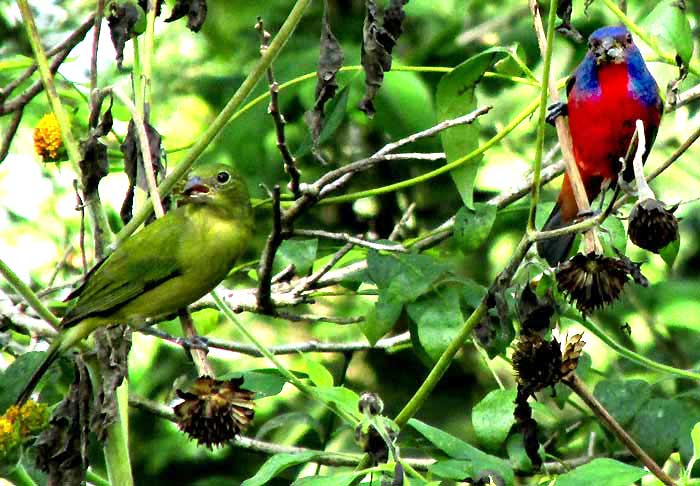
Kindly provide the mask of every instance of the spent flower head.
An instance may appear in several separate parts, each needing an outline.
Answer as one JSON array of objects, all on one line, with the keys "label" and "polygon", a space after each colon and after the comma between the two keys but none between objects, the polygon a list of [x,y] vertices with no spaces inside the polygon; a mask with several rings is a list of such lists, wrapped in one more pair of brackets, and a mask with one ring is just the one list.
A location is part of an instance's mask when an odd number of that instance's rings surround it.
[{"label": "spent flower head", "polygon": [[635,245],[652,252],[659,253],[661,249],[677,239],[679,235],[678,221],[674,213],[678,206],[667,208],[663,202],[652,198],[647,198],[637,202],[630,213],[628,228],[628,236]]},{"label": "spent flower head", "polygon": [[254,416],[254,392],[240,388],[244,380],[240,378],[228,380],[216,380],[207,376],[197,378],[189,391],[176,390],[177,395],[185,401],[174,407],[177,420],[178,427],[193,439],[210,448],[221,445],[232,439],[250,424]]}]

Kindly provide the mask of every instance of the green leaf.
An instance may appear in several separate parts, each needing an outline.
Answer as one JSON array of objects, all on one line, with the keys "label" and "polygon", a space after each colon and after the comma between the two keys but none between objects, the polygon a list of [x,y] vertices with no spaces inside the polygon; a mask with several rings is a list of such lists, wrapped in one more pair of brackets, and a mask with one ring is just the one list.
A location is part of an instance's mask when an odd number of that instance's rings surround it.
[{"label": "green leaf", "polygon": [[[470,58],[442,77],[437,88],[436,98],[438,121],[448,120],[468,113],[474,110],[478,104],[474,89],[485,73],[502,53],[487,51]],[[442,144],[446,155],[447,163],[451,163],[475,150],[478,146],[479,123],[475,120],[472,124],[456,126],[440,132]],[[450,173],[465,206],[473,209],[473,193],[476,176],[482,159],[480,155],[454,169]]]},{"label": "green leaf", "polygon": [[692,56],[694,47],[694,41],[692,32],[685,10],[680,8],[680,3],[676,0],[662,0],[657,5],[641,23],[641,27],[643,28],[656,39],[662,49],[672,49],[681,59],[685,65],[688,65]]},{"label": "green leaf", "polygon": [[[510,463],[514,469],[524,472],[529,472],[533,470],[532,462],[527,453],[524,446],[524,439],[522,433],[518,432],[510,435],[507,440],[506,447],[507,452]],[[540,444],[539,453],[544,462],[545,457],[543,448]]]},{"label": "green leaf", "polygon": [[486,287],[477,283],[472,280],[464,279],[460,280],[461,287],[460,292],[462,301],[469,307],[474,309],[478,307],[485,296],[488,290]]},{"label": "green leaf", "polygon": [[360,328],[372,345],[391,329],[400,315],[404,305],[414,301],[420,296],[430,290],[435,281],[448,270],[446,265],[427,255],[399,254],[382,254],[373,250],[367,255],[368,274],[379,290],[379,296],[374,309],[369,312],[365,321],[360,324]]},{"label": "green leaf", "polygon": [[457,213],[455,218],[454,235],[462,252],[467,253],[479,249],[486,241],[496,220],[497,206],[486,203],[476,203],[473,210],[466,207],[461,208]]},{"label": "green leaf", "polygon": [[[340,90],[340,91],[328,104],[325,109],[326,115],[324,124],[319,135],[318,144],[319,146],[328,141],[341,125],[347,113],[347,107],[350,90],[348,84]],[[295,158],[300,158],[310,153],[312,149],[313,145],[311,134],[309,132],[306,137],[294,155]]]},{"label": "green leaf", "polygon": [[311,461],[317,456],[317,453],[312,451],[303,451],[305,452],[277,454],[271,457],[264,463],[254,476],[244,481],[240,486],[261,486],[267,484],[273,478],[277,476],[285,470],[291,467]]},{"label": "green leaf", "polygon": [[511,428],[515,421],[513,415],[515,407],[514,401],[516,397],[516,389],[504,390],[497,389],[490,392],[472,409],[472,422],[476,436],[486,449],[496,450],[507,438]]},{"label": "green leaf", "polygon": [[621,425],[625,426],[632,420],[637,413],[647,402],[651,398],[652,392],[650,385],[646,382],[642,380],[622,380],[612,379],[602,381],[597,384],[594,390],[594,395]]},{"label": "green leaf", "polygon": [[487,454],[465,442],[443,431],[415,419],[410,419],[408,423],[418,432],[439,449],[452,458],[471,461],[474,467],[474,474],[477,478],[489,474],[497,473],[503,479],[505,486],[514,485],[514,473],[508,462],[500,458]]},{"label": "green leaf", "polygon": [[537,209],[535,223],[536,228],[540,229],[541,231],[554,208],[556,203],[548,202],[538,204]]},{"label": "green leaf", "polygon": [[307,374],[316,387],[333,387],[334,381],[332,374],[320,363],[311,359],[306,354],[302,354],[307,368]]},{"label": "green leaf", "polygon": [[636,440],[641,448],[647,452],[657,463],[663,463],[673,451],[677,448],[680,441],[687,436],[687,430],[683,425],[684,420],[690,411],[680,400],[670,399],[650,399],[639,411],[629,427],[628,431]]},{"label": "green leaf", "polygon": [[362,417],[358,409],[359,396],[353,391],[345,387],[337,386],[338,387],[320,388],[316,388],[315,390],[318,395],[328,402],[335,403],[340,408],[346,411],[350,415],[356,417],[359,421]]},{"label": "green leaf", "polygon": [[347,473],[345,474],[340,474],[329,476],[310,476],[298,479],[291,486],[349,486],[358,475],[351,473]]},{"label": "green leaf", "polygon": [[8,407],[12,405],[16,400],[33,373],[46,356],[45,352],[28,352],[17,357],[5,370],[0,376],[0,412],[4,413]]},{"label": "green leaf", "polygon": [[407,312],[412,321],[410,327],[412,341],[417,353],[431,364],[437,361],[457,333],[464,321],[460,307],[460,296],[457,289],[451,287],[441,289],[421,297],[407,306]]},{"label": "green leaf", "polygon": [[507,49],[509,56],[496,62],[494,65],[494,70],[499,73],[512,76],[518,76],[525,74],[531,77],[531,72],[527,69],[526,64],[527,59],[526,52],[520,44],[516,42]]},{"label": "green leaf", "polygon": [[[287,380],[281,375],[277,369],[271,368],[269,369],[257,369],[233,372],[223,375],[220,379],[244,378],[243,388],[256,392],[256,400],[262,398],[279,394]],[[294,374],[300,377],[305,377],[306,375],[295,371]]]},{"label": "green leaf", "polygon": [[473,475],[473,467],[471,461],[467,461],[455,459],[444,460],[438,461],[429,467],[429,471],[433,474],[446,479],[451,479],[457,481],[463,481],[464,479]]},{"label": "green leaf", "polygon": [[617,486],[629,486],[647,474],[647,472],[643,469],[625,464],[611,459],[603,458],[599,458],[559,476],[556,481],[556,486],[571,486],[594,485]]},{"label": "green leaf", "polygon": [[289,265],[294,265],[296,274],[299,275],[304,275],[311,269],[317,254],[318,244],[318,239],[312,239],[304,240],[298,239],[284,240],[276,253],[272,271],[276,273],[284,269]]},{"label": "green leaf", "polygon": [[392,329],[402,310],[403,304],[392,303],[386,302],[387,296],[380,294],[374,308],[371,308],[364,321],[359,324],[360,329],[363,333],[369,342],[373,345],[388,332]]},{"label": "green leaf", "polygon": [[672,267],[676,259],[679,252],[680,244],[680,232],[679,237],[664,247],[660,250],[659,254],[664,261],[668,266],[668,267]]},{"label": "green leaf", "polygon": [[700,421],[693,426],[691,433],[691,438],[693,446],[693,455],[698,458],[700,458]]},{"label": "green leaf", "polygon": [[624,225],[620,219],[610,215],[601,225],[602,231],[599,232],[603,246],[605,254],[612,257],[616,256],[614,249],[618,249],[622,254],[626,254],[627,234]]}]

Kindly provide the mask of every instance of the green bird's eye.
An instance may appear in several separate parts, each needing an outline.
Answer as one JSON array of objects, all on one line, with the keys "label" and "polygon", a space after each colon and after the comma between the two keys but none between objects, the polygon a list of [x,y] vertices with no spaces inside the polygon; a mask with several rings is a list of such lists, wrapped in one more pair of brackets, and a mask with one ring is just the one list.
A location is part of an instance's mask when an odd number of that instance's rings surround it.
[{"label": "green bird's eye", "polygon": [[217,174],[217,181],[222,184],[228,182],[230,178],[230,176],[227,172],[223,171]]}]

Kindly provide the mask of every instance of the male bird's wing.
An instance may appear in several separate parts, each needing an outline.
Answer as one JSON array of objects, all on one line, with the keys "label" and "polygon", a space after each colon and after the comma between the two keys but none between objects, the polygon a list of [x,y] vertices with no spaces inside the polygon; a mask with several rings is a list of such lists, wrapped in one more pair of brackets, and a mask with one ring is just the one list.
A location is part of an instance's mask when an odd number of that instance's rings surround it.
[{"label": "male bird's wing", "polygon": [[156,221],[126,241],[111,255],[91,270],[83,284],[69,296],[78,299],[74,306],[70,308],[61,323],[62,327],[69,327],[88,317],[107,315],[147,291],[180,274],[180,269],[176,257],[179,237],[182,233],[185,220],[181,214],[172,213]]}]

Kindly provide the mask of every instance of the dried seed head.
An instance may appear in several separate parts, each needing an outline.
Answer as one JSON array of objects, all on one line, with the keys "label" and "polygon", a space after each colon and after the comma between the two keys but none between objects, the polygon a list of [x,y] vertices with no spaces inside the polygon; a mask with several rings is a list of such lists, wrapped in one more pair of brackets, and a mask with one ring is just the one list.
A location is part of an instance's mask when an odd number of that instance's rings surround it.
[{"label": "dried seed head", "polygon": [[360,412],[364,414],[373,415],[379,415],[383,412],[384,404],[380,397],[376,393],[368,392],[363,392],[360,397],[358,403],[358,407]]},{"label": "dried seed head", "polygon": [[562,357],[561,374],[563,378],[565,378],[575,371],[578,365],[579,359],[582,354],[583,347],[586,343],[582,340],[583,334],[576,334],[567,339],[564,348]]},{"label": "dried seed head", "polygon": [[678,207],[666,208],[664,203],[655,199],[647,198],[636,203],[629,216],[628,235],[631,241],[636,245],[657,254],[663,248],[678,238],[678,221],[673,213]]},{"label": "dried seed head", "polygon": [[569,300],[585,315],[591,314],[595,309],[603,307],[611,303],[619,297],[625,285],[631,277],[641,285],[648,285],[646,279],[639,270],[639,265],[622,256],[617,259],[594,254],[583,255],[579,253],[569,260],[559,265],[556,274],[559,290],[568,296]]},{"label": "dried seed head", "polygon": [[512,358],[513,366],[518,383],[529,393],[533,393],[549,386],[555,385],[561,378],[562,355],[559,344],[555,338],[548,342],[537,334],[521,335]]},{"label": "dried seed head", "polygon": [[58,160],[64,149],[61,134],[60,127],[56,117],[52,112],[43,116],[37,124],[34,130],[34,145],[36,153],[46,162]]},{"label": "dried seed head", "polygon": [[220,445],[230,440],[248,425],[252,421],[254,414],[254,392],[241,388],[243,378],[232,379],[227,381],[221,381],[205,376],[197,379],[187,393],[177,389],[176,394],[185,401],[173,408],[177,418],[178,427],[192,438],[209,448]]},{"label": "dried seed head", "polygon": [[549,293],[542,298],[537,296],[528,283],[521,293],[518,303],[518,316],[521,326],[521,332],[525,333],[540,332],[545,331],[549,329],[551,319],[554,314],[554,303]]}]

